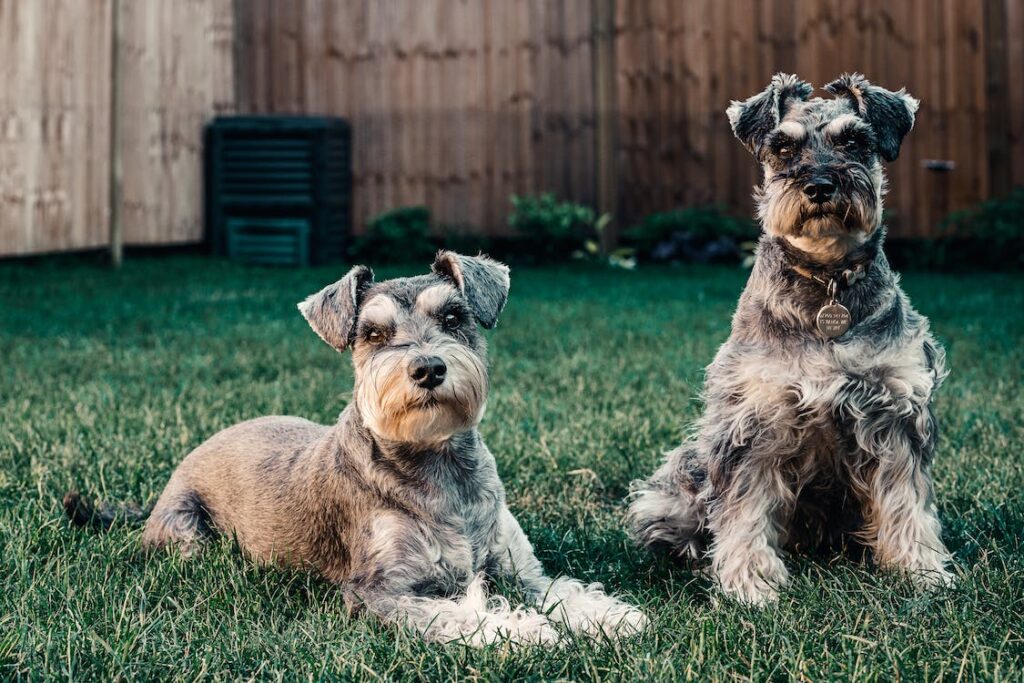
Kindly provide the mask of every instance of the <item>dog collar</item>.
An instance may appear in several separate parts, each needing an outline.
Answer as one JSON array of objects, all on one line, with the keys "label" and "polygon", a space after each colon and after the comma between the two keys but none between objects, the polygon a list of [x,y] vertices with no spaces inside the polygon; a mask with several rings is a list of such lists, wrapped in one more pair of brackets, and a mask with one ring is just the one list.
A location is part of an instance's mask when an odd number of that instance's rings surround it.
[{"label": "dog collar", "polygon": [[805,278],[825,286],[827,301],[819,310],[815,318],[816,327],[822,335],[831,340],[842,336],[851,326],[852,316],[849,310],[838,301],[838,293],[840,286],[848,289],[866,276],[872,261],[870,259],[851,264],[847,268],[816,272],[797,264],[789,265],[792,271]]},{"label": "dog collar", "polygon": [[865,277],[872,261],[867,260],[852,265],[848,268],[833,270],[815,271],[794,263],[789,266],[792,271],[805,278],[827,287],[832,283],[841,284],[845,287],[849,288]]}]

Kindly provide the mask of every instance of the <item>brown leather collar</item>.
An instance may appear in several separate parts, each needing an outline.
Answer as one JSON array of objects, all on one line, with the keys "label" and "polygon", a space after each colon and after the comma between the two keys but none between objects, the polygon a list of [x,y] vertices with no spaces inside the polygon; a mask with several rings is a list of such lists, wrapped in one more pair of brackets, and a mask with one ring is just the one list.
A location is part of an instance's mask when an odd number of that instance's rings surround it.
[{"label": "brown leather collar", "polygon": [[774,243],[781,252],[785,268],[804,278],[836,291],[840,288],[848,289],[861,280],[868,274],[874,262],[881,252],[880,247],[885,231],[881,226],[865,243],[849,253],[845,259],[837,263],[827,265],[816,262],[808,255],[790,244],[782,237],[775,238]]},{"label": "brown leather collar", "polygon": [[828,287],[834,282],[848,288],[866,276],[874,259],[870,258],[849,264],[844,268],[839,268],[832,270],[822,270],[817,272],[800,265],[794,264],[789,265],[790,270],[807,279]]}]

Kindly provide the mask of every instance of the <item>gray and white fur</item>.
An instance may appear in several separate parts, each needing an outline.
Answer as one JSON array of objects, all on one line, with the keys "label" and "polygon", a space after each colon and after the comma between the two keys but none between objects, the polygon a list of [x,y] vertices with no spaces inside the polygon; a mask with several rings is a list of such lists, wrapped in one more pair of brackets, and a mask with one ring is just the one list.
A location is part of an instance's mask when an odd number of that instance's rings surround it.
[{"label": "gray and white fur", "polygon": [[[147,520],[142,542],[149,548],[174,546],[191,556],[215,533],[232,534],[246,553],[259,561],[307,566],[344,587],[345,604],[420,631],[428,640],[463,642],[478,646],[504,639],[525,643],[555,643],[560,637],[553,621],[576,633],[603,638],[627,635],[644,629],[646,617],[637,609],[605,593],[600,585],[546,576],[527,538],[509,510],[493,457],[478,432],[488,393],[486,343],[476,324],[494,328],[511,286],[507,266],[487,258],[440,252],[430,274],[375,283],[370,269],[361,266],[298,305],[315,332],[338,352],[351,348],[355,369],[354,399],[330,428],[296,417],[263,417],[238,424],[215,435],[188,455],[175,471]],[[64,502],[73,521],[103,525],[120,512],[140,517],[140,511],[91,506],[74,493]],[[500,576],[519,582],[533,605],[512,608],[504,598],[487,596],[485,579]]]},{"label": "gray and white fur", "polygon": [[[763,166],[764,180],[754,195],[763,229],[753,270],[734,314],[731,334],[707,369],[703,395],[705,410],[687,441],[671,452],[651,478],[634,483],[628,519],[635,538],[644,545],[663,548],[680,557],[710,557],[711,572],[726,595],[754,605],[774,600],[789,576],[780,552],[784,548],[823,547],[853,539],[868,548],[879,565],[907,571],[921,585],[949,584],[949,554],[941,539],[930,474],[937,433],[931,400],[946,374],[943,350],[929,332],[929,322],[912,308],[883,252],[882,199],[886,189],[882,162],[896,159],[902,139],[912,128],[918,102],[902,90],[894,92],[872,85],[859,74],[844,76],[825,87],[835,98],[810,98],[813,87],[793,76],[778,73],[763,92],[727,109],[733,131]],[[798,271],[840,281],[838,296],[853,316],[851,329],[832,341],[815,327],[815,315],[826,302],[826,287]],[[865,277],[844,289],[840,275],[854,263],[868,263]]]}]

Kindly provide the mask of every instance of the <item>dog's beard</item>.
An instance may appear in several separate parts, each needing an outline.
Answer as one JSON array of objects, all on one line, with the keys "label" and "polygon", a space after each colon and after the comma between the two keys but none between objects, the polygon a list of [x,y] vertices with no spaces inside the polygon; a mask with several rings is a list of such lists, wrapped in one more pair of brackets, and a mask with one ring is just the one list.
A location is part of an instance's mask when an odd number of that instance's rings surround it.
[{"label": "dog's beard", "polygon": [[800,182],[778,179],[767,181],[757,196],[759,217],[766,232],[771,235],[783,237],[802,250],[829,260],[841,259],[850,251],[865,242],[881,224],[883,185],[879,171],[877,179],[865,176],[852,183],[853,187],[834,201],[818,204],[811,203],[803,193]]},{"label": "dog's beard", "polygon": [[382,354],[369,359],[357,372],[355,399],[366,426],[375,434],[383,439],[405,443],[429,444],[442,442],[455,434],[478,424],[483,414],[488,389],[485,363],[470,350],[458,344],[451,344],[434,351],[447,365],[445,381],[430,391],[415,385],[409,378],[407,361],[413,352],[399,351]]}]

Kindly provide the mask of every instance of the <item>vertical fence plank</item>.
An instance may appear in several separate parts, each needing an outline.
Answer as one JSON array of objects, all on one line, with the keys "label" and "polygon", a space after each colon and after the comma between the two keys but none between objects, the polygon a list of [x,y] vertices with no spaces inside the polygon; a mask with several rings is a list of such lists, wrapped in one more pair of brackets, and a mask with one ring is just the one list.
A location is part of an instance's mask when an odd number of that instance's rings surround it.
[{"label": "vertical fence plank", "polygon": [[124,236],[122,214],[123,192],[123,178],[121,121],[123,89],[121,83],[121,73],[122,57],[121,52],[122,28],[120,0],[111,0],[110,76],[109,131],[110,144],[109,151],[109,195],[108,204],[110,215],[109,225],[110,257],[113,267],[120,268],[123,260]]},{"label": "vertical fence plank", "polygon": [[[593,0],[593,48],[594,110],[596,118],[595,164],[596,168],[596,201],[599,212],[615,216],[618,212],[618,175],[616,153],[616,109],[617,105],[614,27],[615,23],[615,0]],[[602,236],[604,249],[612,248],[617,239],[617,224],[613,223]]]},{"label": "vertical fence plank", "polygon": [[1010,66],[1009,55],[1009,4],[1020,4],[1001,0],[983,0],[984,17],[985,90],[987,150],[987,169],[991,176],[990,185],[991,193],[996,196],[1006,194],[1012,186],[1010,123],[1009,117],[1011,105],[1011,83],[1008,79]]},{"label": "vertical fence plank", "polygon": [[1024,89],[1019,84],[1024,83],[1024,3],[1019,0],[1004,0],[1006,4],[1007,30],[1007,57],[1006,88],[1008,95],[1005,101],[1009,111],[1009,124],[1007,133],[1011,182],[1012,186],[1024,186]]}]

